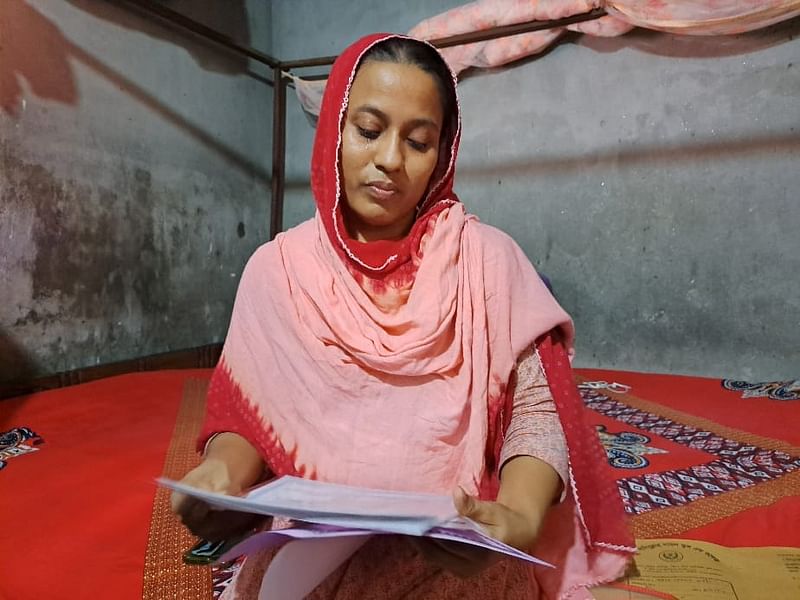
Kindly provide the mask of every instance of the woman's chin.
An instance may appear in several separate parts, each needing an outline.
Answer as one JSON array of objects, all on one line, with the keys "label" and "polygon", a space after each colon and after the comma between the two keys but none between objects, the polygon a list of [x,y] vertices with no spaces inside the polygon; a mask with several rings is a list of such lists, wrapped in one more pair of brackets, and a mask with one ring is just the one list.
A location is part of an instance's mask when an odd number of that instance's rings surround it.
[{"label": "woman's chin", "polygon": [[388,215],[384,214],[376,215],[361,215],[356,219],[352,220],[348,225],[348,229],[352,237],[361,241],[396,240],[401,239],[407,235],[410,225],[405,224],[408,219],[404,219],[395,215]]},{"label": "woman's chin", "polygon": [[377,228],[390,228],[396,225],[400,219],[393,215],[377,215],[369,218],[362,219],[362,223],[370,227]]},{"label": "woman's chin", "polygon": [[393,212],[387,210],[383,207],[378,205],[372,205],[366,210],[358,212],[354,215],[359,222],[367,226],[375,228],[382,228],[391,227],[404,219],[402,215],[398,215]]}]

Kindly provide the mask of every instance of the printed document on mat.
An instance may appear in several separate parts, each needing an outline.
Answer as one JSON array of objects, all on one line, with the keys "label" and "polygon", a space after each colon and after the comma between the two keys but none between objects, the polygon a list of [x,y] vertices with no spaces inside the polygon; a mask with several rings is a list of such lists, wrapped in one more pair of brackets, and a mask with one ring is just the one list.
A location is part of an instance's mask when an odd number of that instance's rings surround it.
[{"label": "printed document on mat", "polygon": [[[635,565],[619,583],[636,588],[654,590],[662,595],[654,597],[672,597],[682,600],[795,600],[800,598],[800,549],[784,547],[726,547],[706,542],[682,539],[637,539],[638,553],[635,558]],[[631,598],[618,588],[609,587],[592,590],[597,600],[621,600]]]}]

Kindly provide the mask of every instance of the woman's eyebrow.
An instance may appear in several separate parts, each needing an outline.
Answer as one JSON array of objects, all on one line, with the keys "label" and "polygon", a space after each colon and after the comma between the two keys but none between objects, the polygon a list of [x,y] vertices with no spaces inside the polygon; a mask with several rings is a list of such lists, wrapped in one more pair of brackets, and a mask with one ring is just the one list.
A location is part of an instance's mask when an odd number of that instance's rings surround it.
[{"label": "woman's eyebrow", "polygon": [[[367,113],[372,115],[383,121],[384,123],[388,123],[390,120],[387,114],[373,105],[365,104],[355,109],[356,114],[363,113]],[[412,129],[415,129],[419,127],[426,127],[431,128],[437,131],[441,128],[439,126],[434,120],[427,118],[416,118],[409,121],[407,125]]]}]

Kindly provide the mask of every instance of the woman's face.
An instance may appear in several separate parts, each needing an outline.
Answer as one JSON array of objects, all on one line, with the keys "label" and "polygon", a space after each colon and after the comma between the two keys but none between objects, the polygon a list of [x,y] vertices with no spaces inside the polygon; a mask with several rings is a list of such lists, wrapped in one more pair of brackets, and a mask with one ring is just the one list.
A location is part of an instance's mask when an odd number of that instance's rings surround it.
[{"label": "woman's face", "polygon": [[427,189],[430,178],[437,164],[443,117],[439,91],[434,77],[414,65],[387,62],[367,61],[359,69],[352,85],[342,137],[341,164],[347,207],[345,211],[347,228],[352,237],[361,241],[384,239],[400,239],[408,233],[415,217],[415,209]]}]

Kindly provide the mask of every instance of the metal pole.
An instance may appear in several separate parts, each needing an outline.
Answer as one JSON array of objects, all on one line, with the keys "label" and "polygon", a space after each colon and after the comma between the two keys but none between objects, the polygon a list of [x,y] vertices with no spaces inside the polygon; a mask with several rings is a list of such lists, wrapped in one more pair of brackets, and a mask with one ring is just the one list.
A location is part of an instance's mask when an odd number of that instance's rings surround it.
[{"label": "metal pole", "polygon": [[[492,28],[484,30],[455,35],[429,41],[436,47],[441,48],[483,41],[525,33],[555,28],[597,19],[607,14],[604,9],[595,9],[590,12],[554,20],[542,21],[536,21]],[[282,61],[281,66],[286,70],[297,68],[332,65],[337,56],[323,56],[296,60]]]},{"label": "metal pole", "polygon": [[287,85],[281,68],[276,66],[273,70],[274,86],[272,167],[270,226],[269,239],[272,240],[283,228],[283,207],[285,180],[286,113],[286,89]]},{"label": "metal pole", "polygon": [[116,2],[128,5],[189,31],[194,34],[214,42],[228,49],[274,68],[280,64],[278,60],[249,46],[242,45],[229,37],[160,4],[151,0],[115,0]]},{"label": "metal pole", "polygon": [[602,9],[596,9],[590,12],[549,21],[536,21],[497,27],[485,30],[450,36],[430,41],[435,47],[442,48],[467,44],[526,33],[549,29],[563,27],[573,24],[597,19],[606,15],[606,11]]}]

